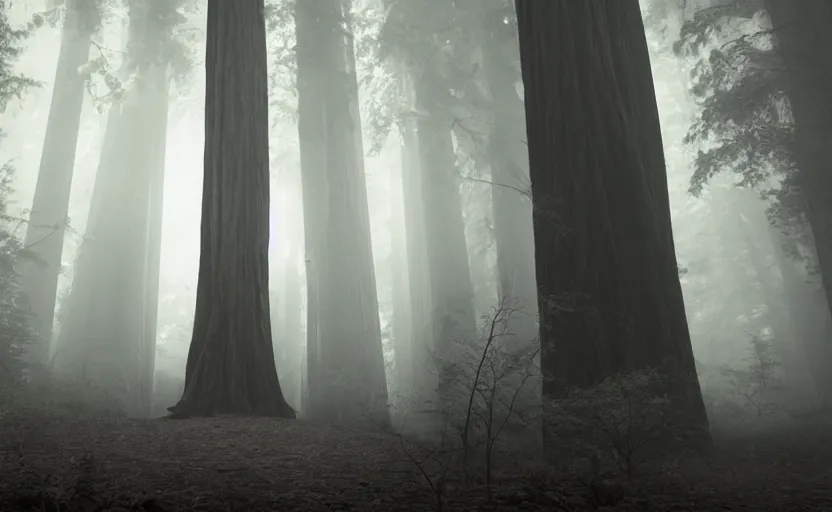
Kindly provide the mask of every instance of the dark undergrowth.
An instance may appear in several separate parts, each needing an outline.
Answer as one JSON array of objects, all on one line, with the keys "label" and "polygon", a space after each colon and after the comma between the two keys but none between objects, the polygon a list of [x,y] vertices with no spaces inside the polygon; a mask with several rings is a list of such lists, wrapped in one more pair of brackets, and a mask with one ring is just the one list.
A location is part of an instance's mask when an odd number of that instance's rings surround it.
[{"label": "dark undergrowth", "polygon": [[[224,417],[182,420],[139,420],[90,416],[71,411],[8,407],[0,411],[0,511],[141,511],[154,512],[217,511],[361,510],[396,511],[436,510],[436,497],[394,435],[315,422]],[[501,463],[490,502],[480,485],[446,485],[443,510],[517,510],[772,511],[832,510],[832,433],[826,425],[816,424],[746,436],[719,436],[713,454],[680,462],[655,464],[629,485],[607,482],[615,499],[605,502],[604,489],[586,483],[579,475],[568,476],[541,462],[522,460]]]}]

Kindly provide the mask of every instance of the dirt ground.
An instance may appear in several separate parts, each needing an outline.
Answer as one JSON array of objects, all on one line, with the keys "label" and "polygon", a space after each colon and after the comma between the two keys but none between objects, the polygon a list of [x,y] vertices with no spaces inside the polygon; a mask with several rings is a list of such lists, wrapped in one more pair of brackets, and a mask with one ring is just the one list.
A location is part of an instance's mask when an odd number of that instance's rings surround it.
[{"label": "dirt ground", "polygon": [[[134,420],[31,410],[0,410],[0,511],[144,510],[148,512],[337,510],[398,511],[438,510],[437,498],[414,463],[405,454],[395,435],[314,422],[230,417],[180,420]],[[447,486],[442,510],[524,510],[577,511],[588,510],[693,511],[832,511],[832,429],[827,425],[817,424],[741,437],[717,436],[712,454],[646,472],[633,484],[607,482],[625,496],[606,506],[603,492],[577,479],[559,475],[541,463],[519,461],[498,471],[491,501],[482,486]]]}]

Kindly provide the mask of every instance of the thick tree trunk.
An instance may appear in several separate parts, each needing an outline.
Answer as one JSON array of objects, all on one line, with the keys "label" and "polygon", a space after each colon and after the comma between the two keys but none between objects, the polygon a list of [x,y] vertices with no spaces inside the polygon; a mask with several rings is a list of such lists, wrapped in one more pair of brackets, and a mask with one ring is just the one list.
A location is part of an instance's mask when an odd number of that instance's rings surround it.
[{"label": "thick tree trunk", "polygon": [[274,363],[268,295],[269,187],[269,139],[267,55],[263,0],[208,0],[206,68],[206,122],[200,262],[193,333],[186,370],[185,390],[179,403],[170,409],[174,417],[228,413],[276,416],[293,418],[296,414],[284,399]]},{"label": "thick tree trunk", "polygon": [[829,149],[832,138],[832,94],[829,87],[829,76],[832,71],[832,59],[828,51],[832,43],[832,32],[828,29],[832,21],[832,3],[825,0],[767,0],[763,3],[770,16],[777,45],[783,60],[784,73],[796,130],[795,147],[795,158],[799,171],[799,183],[806,200],[808,219],[814,235],[818,260],[828,305],[832,312],[832,153]]},{"label": "thick tree trunk", "polygon": [[416,120],[424,206],[426,242],[432,312],[434,351],[441,364],[458,362],[457,345],[459,341],[474,341],[477,333],[473,293],[459,187],[459,179],[451,129],[452,121],[445,108],[448,93],[444,90],[441,77],[428,68],[418,80],[414,78],[417,105],[425,114]]},{"label": "thick tree trunk", "polygon": [[39,337],[39,343],[33,355],[38,364],[46,364],[49,359],[59,274],[61,270],[65,229],[68,219],[68,209],[86,77],[80,69],[88,60],[92,34],[99,24],[97,6],[93,0],[67,0],[65,17],[52,97],[35,192],[24,243],[41,261],[23,265],[21,269],[21,284],[31,304]]},{"label": "thick tree trunk", "polygon": [[[370,234],[369,216],[357,106],[357,86],[346,13],[341,0],[296,3],[296,26],[298,45],[299,116],[305,119],[300,127],[305,212],[311,215],[307,228],[307,264],[315,269],[309,274],[317,311],[316,341],[310,344],[310,360],[315,357],[314,379],[312,363],[309,368],[313,416],[350,420],[357,420],[367,412],[385,422],[387,394]],[[309,135],[320,137],[321,147],[315,147]],[[310,150],[322,151],[321,160],[309,154]],[[321,82],[307,88],[309,77]]]},{"label": "thick tree trunk", "polygon": [[71,292],[68,320],[61,330],[60,345],[71,356],[59,358],[64,369],[109,389],[110,396],[119,402],[110,405],[136,417],[150,414],[155,355],[157,302],[161,228],[161,187],[163,182],[169,82],[167,66],[154,60],[159,57],[158,50],[145,45],[146,41],[162,41],[168,29],[160,22],[152,23],[150,19],[169,8],[168,3],[131,4],[127,68],[135,68],[138,77],[135,85],[120,102],[111,107],[86,233],[87,239],[81,249]]},{"label": "thick tree trunk", "polygon": [[536,270],[540,293],[542,364],[545,375],[544,392],[548,397],[560,397],[566,388],[591,386],[616,373],[652,366],[668,378],[668,393],[681,412],[680,427],[697,429],[706,439],[707,419],[695,368],[674,251],[667,185],[657,108],[648,54],[638,1],[572,0],[516,0],[524,83],[532,189],[535,211]]},{"label": "thick tree trunk", "polygon": [[811,375],[819,404],[826,408],[832,407],[832,373],[828,370],[832,364],[832,348],[829,343],[832,333],[832,318],[824,300],[818,300],[820,284],[816,276],[811,275],[804,260],[797,260],[787,254],[782,245],[782,235],[779,231],[775,233],[770,231],[772,242],[775,246],[775,253],[783,284],[784,300],[789,309],[795,340],[801,346],[804,356],[800,361],[805,361]]},{"label": "thick tree trunk", "polygon": [[442,365],[458,362],[457,342],[462,341],[474,341],[477,333],[473,293],[459,190],[459,183],[449,122],[438,112],[430,112],[417,122],[423,184],[426,236],[431,296],[434,351]]}]

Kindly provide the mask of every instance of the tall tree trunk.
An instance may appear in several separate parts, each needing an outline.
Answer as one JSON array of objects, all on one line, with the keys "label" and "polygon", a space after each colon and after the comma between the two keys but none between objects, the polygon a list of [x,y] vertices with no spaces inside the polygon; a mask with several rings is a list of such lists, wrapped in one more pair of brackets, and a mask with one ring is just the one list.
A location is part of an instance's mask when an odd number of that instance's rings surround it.
[{"label": "tall tree trunk", "polygon": [[[303,117],[303,127],[299,122],[305,206],[303,211],[310,214],[307,230],[307,264],[313,267],[310,277],[310,296],[314,298],[316,311],[315,340],[311,339],[309,357],[311,411],[312,416],[352,420],[359,419],[366,411],[386,422],[387,392],[370,233],[369,217],[360,134],[360,121],[357,111],[357,86],[346,11],[340,0],[296,3],[296,27],[298,47],[299,116]],[[307,88],[309,77],[317,79],[320,83]],[[310,135],[324,143],[316,148]],[[323,152],[318,158],[309,154],[310,150]],[[319,211],[309,212],[312,205]]]},{"label": "tall tree trunk", "polygon": [[[391,247],[390,261],[392,280],[393,324],[392,335],[395,359],[395,374],[396,390],[399,395],[411,392],[413,387],[412,374],[412,346],[413,341],[412,310],[410,291],[408,280],[409,272],[408,268],[407,253],[405,210],[403,198],[403,188],[402,173],[405,162],[397,168],[390,171],[390,187],[395,195],[392,204],[393,211],[389,223],[389,229],[391,236]],[[402,159],[406,158],[405,150],[402,148]]]},{"label": "tall tree trunk", "polygon": [[155,140],[150,141],[148,152],[151,157],[148,169],[150,173],[148,214],[149,218],[147,237],[146,290],[144,302],[145,316],[144,335],[140,357],[142,358],[142,398],[150,404],[152,400],[155,365],[155,358],[158,329],[158,297],[159,293],[163,211],[167,126],[169,106],[169,79],[167,66],[152,66],[148,73],[148,79],[151,88],[155,90],[156,96],[148,108],[150,134]]},{"label": "tall tree trunk", "polygon": [[68,218],[68,208],[84,94],[85,77],[80,68],[88,61],[92,35],[100,23],[98,9],[94,0],[67,0],[60,48],[51,102],[35,192],[24,243],[41,261],[37,263],[28,263],[21,268],[21,284],[30,301],[40,341],[33,355],[37,363],[46,364],[49,358],[56,301],[58,278],[61,270],[64,236]]},{"label": "tall tree trunk", "polygon": [[674,252],[667,185],[657,107],[648,53],[638,1],[572,0],[516,0],[524,83],[534,216],[536,266],[540,295],[542,358],[545,396],[560,397],[566,388],[592,386],[617,373],[652,366],[668,378],[667,392],[680,412],[679,427],[698,429],[699,439],[707,441],[707,418],[696,373]]},{"label": "tall tree trunk", "polygon": [[303,346],[302,339],[302,325],[301,321],[302,309],[301,305],[302,297],[302,285],[299,266],[301,255],[297,245],[292,244],[289,253],[284,283],[283,334],[289,356],[289,363],[293,365],[294,373],[290,395],[294,403],[302,404],[302,363],[305,358],[301,350]]},{"label": "tall tree trunk", "polygon": [[818,299],[820,289],[817,285],[822,286],[807,268],[806,261],[789,255],[783,248],[782,232],[771,227],[769,231],[775,248],[775,255],[783,283],[784,300],[789,309],[795,342],[800,343],[804,356],[801,360],[805,361],[811,375],[819,404],[826,408],[832,407],[832,372],[828,371],[832,364],[832,348],[829,343],[832,332],[832,319],[825,301]]},{"label": "tall tree trunk", "polygon": [[488,151],[492,172],[492,192],[494,216],[494,228],[498,259],[499,297],[513,299],[507,304],[522,309],[518,314],[512,315],[507,330],[522,344],[535,343],[537,336],[537,289],[534,266],[534,242],[529,182],[528,155],[525,143],[525,115],[523,102],[518,94],[515,84],[519,77],[512,60],[516,53],[516,37],[513,26],[504,22],[505,11],[500,8],[501,0],[486,2],[483,24],[484,44],[484,67],[489,88],[493,115],[492,126],[489,136]]},{"label": "tall tree trunk", "polygon": [[[417,107],[425,113],[416,120],[424,206],[426,242],[432,312],[434,351],[442,366],[458,362],[458,340],[473,341],[477,333],[473,286],[471,280],[459,186],[459,178],[451,130],[453,121],[446,111],[448,93],[440,76],[428,67],[418,80],[414,77]],[[444,379],[453,377],[445,374],[445,369],[440,367],[440,389],[444,388]]]},{"label": "tall tree trunk", "polygon": [[832,71],[832,59],[828,51],[832,43],[829,27],[832,22],[832,3],[822,0],[765,0],[764,5],[770,17],[777,46],[782,57],[786,84],[796,131],[794,154],[799,171],[799,182],[806,200],[808,219],[814,235],[818,260],[828,305],[832,312],[832,153],[829,148],[832,137],[832,93],[829,88],[829,76]]},{"label": "tall tree trunk", "polygon": [[[424,370],[430,367],[429,340],[433,338],[432,302],[430,291],[430,274],[427,253],[425,204],[423,198],[422,169],[419,160],[420,153],[415,121],[411,119],[402,119],[398,125],[400,140],[401,183],[407,274],[407,285],[410,308],[409,314],[411,330],[407,388],[411,396],[405,398],[415,399],[429,388],[429,372]],[[413,102],[413,91],[408,82],[404,87]]]},{"label": "tall tree trunk", "polygon": [[268,296],[269,180],[268,89],[266,38],[263,0],[209,0],[207,18],[205,156],[204,167],[200,262],[193,333],[186,370],[185,390],[179,403],[170,409],[174,417],[228,413],[294,417],[295,413],[284,399],[274,363]]},{"label": "tall tree trunk", "polygon": [[171,33],[161,18],[172,5],[156,0],[131,3],[125,71],[135,69],[137,78],[134,88],[128,91],[123,100],[111,107],[84,243],[77,264],[70,297],[68,320],[61,330],[60,341],[61,350],[69,350],[74,363],[66,368],[67,357],[62,357],[63,368],[77,375],[80,363],[84,378],[109,389],[110,396],[120,403],[110,404],[131,415],[144,416],[150,414],[156,337],[156,318],[161,228],[161,190],[164,168],[169,83],[167,65],[159,61],[161,46],[146,43],[163,41]]},{"label": "tall tree trunk", "polygon": [[305,414],[308,419],[322,414],[325,405],[326,387],[321,374],[321,353],[322,347],[320,323],[323,318],[321,299],[326,293],[324,287],[327,281],[325,273],[327,253],[325,220],[328,216],[329,204],[325,199],[328,193],[326,174],[326,112],[324,102],[320,100],[325,96],[326,68],[320,64],[325,62],[325,50],[315,28],[316,18],[306,8],[309,2],[297,2],[295,11],[298,106],[298,120],[305,243],[305,255],[307,290],[307,346],[306,369],[307,375],[305,392],[307,396]]},{"label": "tall tree trunk", "polygon": [[[748,190],[739,189],[734,187],[720,198],[723,209],[733,208],[733,212],[726,212],[733,218],[724,220],[735,223],[736,233],[744,242],[756,279],[760,286],[762,297],[767,308],[766,320],[771,333],[775,352],[781,361],[784,374],[786,397],[793,407],[800,407],[800,402],[806,402],[814,391],[812,381],[806,378],[805,365],[805,358],[800,357],[803,351],[798,342],[789,308],[785,300],[784,291],[777,281],[777,261],[774,247],[769,244],[768,229],[769,223],[766,217],[764,204]],[[758,227],[764,227],[762,233]]]}]

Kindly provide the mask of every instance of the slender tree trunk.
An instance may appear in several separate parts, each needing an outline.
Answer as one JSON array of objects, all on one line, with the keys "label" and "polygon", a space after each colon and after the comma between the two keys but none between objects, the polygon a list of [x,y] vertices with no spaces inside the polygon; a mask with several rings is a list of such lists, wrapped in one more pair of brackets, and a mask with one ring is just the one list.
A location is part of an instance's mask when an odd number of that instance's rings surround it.
[{"label": "slender tree trunk", "polygon": [[516,90],[515,82],[520,78],[511,59],[516,53],[516,36],[512,25],[504,22],[504,11],[499,8],[502,1],[487,2],[483,22],[485,71],[490,90],[490,98],[494,117],[488,144],[488,151],[492,172],[492,192],[494,216],[494,228],[498,259],[499,297],[513,299],[507,304],[522,310],[512,316],[506,330],[514,335],[519,343],[526,344],[535,342],[537,337],[537,290],[534,265],[534,242],[530,193],[524,105]]},{"label": "slender tree trunk", "polygon": [[145,321],[144,339],[142,344],[143,398],[152,403],[153,386],[155,369],[155,358],[158,329],[158,302],[160,275],[162,228],[164,192],[164,178],[166,151],[167,125],[169,106],[169,78],[166,66],[153,66],[149,72],[148,80],[157,95],[149,107],[150,124],[151,133],[155,138],[148,149],[148,153],[152,156],[148,170],[150,174],[149,221],[147,234],[148,246],[146,266]]},{"label": "slender tree trunk", "polygon": [[85,77],[80,68],[88,61],[92,35],[99,24],[98,11],[94,0],[67,0],[60,48],[51,103],[35,192],[24,243],[40,261],[26,264],[21,269],[21,284],[31,304],[39,337],[39,344],[33,355],[37,363],[46,364],[49,358],[56,301],[58,278],[61,270],[64,236],[68,220],[68,208],[84,94]]},{"label": "slender tree trunk", "polygon": [[284,283],[283,334],[289,356],[289,362],[293,369],[293,378],[289,392],[294,403],[302,404],[302,363],[305,358],[301,350],[302,346],[302,326],[301,319],[302,311],[301,304],[302,298],[301,294],[302,286],[299,265],[302,256],[296,245],[292,244],[289,253]]},{"label": "slender tree trunk", "polygon": [[322,99],[325,95],[326,69],[320,64],[326,62],[325,49],[315,30],[316,18],[306,8],[309,2],[297,2],[295,12],[298,103],[298,119],[305,242],[305,255],[307,290],[307,354],[306,363],[307,381],[306,392],[308,399],[305,413],[307,418],[323,415],[326,388],[321,375],[321,334],[320,323],[325,316],[321,308],[321,297],[325,296],[327,279],[325,274],[327,253],[325,220],[328,216],[329,204],[325,199],[328,193],[328,184],[326,178],[326,109]]},{"label": "slender tree trunk", "polygon": [[[367,411],[385,422],[387,393],[370,234],[369,217],[360,134],[360,121],[357,111],[357,86],[346,11],[340,0],[296,3],[296,27],[298,46],[299,115],[303,120],[300,127],[305,213],[311,214],[307,226],[307,266],[314,266],[310,275],[310,297],[314,297],[316,311],[315,340],[310,345],[309,359],[311,410],[312,416],[351,420],[358,419]],[[307,88],[311,76],[320,82]],[[317,148],[311,137],[317,137],[323,144]],[[308,153],[316,150],[323,154],[316,157]],[[317,211],[309,211],[313,205]]]},{"label": "slender tree trunk", "polygon": [[403,192],[402,173],[403,165],[390,171],[390,188],[396,196],[393,200],[393,210],[389,224],[392,247],[390,257],[390,261],[392,280],[393,324],[392,335],[395,358],[396,391],[400,394],[410,392],[413,385],[411,368],[413,335],[411,298],[408,280],[409,273],[407,261],[406,225],[404,217],[404,204],[403,197],[399,195]]},{"label": "slender tree trunk", "polygon": [[[408,371],[410,377],[409,388],[410,400],[422,395],[429,386],[430,373],[425,370],[430,367],[429,341],[433,335],[429,273],[425,223],[426,217],[423,196],[422,170],[419,160],[419,145],[414,119],[402,119],[398,126],[401,141],[400,153],[402,181],[401,187],[403,211],[407,274],[407,287],[409,291],[411,338]],[[406,85],[406,90],[412,94],[412,88]]]},{"label": "slender tree trunk", "polygon": [[189,352],[183,398],[171,410],[174,417],[228,413],[276,416],[294,418],[295,414],[284,398],[275,368],[269,312],[268,282],[269,182],[268,88],[266,38],[263,0],[209,0],[207,18],[206,85],[206,122],[200,262],[193,335]]},{"label": "slender tree trunk", "polygon": [[668,378],[667,392],[681,413],[674,423],[698,431],[698,438],[707,440],[707,419],[696,373],[674,252],[666,176],[657,109],[646,42],[638,1],[572,0],[516,0],[524,84],[532,190],[535,209],[536,268],[540,294],[542,357],[545,396],[558,397],[569,387],[589,387],[616,373],[652,366]]}]

